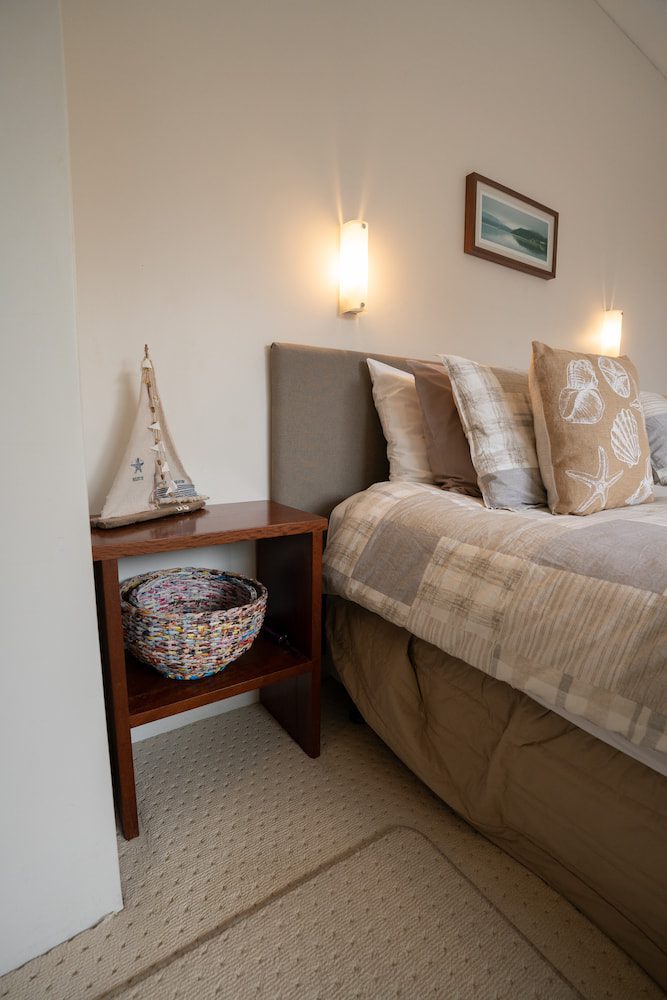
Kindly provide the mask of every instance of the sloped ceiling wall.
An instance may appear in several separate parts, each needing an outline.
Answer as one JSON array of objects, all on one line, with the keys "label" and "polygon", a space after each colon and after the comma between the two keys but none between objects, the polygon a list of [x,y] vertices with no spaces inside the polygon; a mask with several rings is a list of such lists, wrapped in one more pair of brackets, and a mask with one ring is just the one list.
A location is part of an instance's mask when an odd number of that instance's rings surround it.
[{"label": "sloped ceiling wall", "polygon": [[647,57],[663,76],[667,78],[667,0],[596,0],[599,4],[628,37]]}]

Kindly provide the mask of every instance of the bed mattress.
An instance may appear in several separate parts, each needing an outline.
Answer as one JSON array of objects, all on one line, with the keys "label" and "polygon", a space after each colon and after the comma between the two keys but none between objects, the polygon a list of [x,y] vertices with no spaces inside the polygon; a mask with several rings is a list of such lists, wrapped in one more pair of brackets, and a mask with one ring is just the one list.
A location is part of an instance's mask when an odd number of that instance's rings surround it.
[{"label": "bed mattress", "polygon": [[418,483],[379,483],[341,503],[332,514],[324,564],[325,591],[354,602],[517,690],[663,774],[667,771],[667,489],[658,487],[656,503],[607,511],[587,517],[553,516],[543,509],[519,512],[486,509],[480,501]]}]

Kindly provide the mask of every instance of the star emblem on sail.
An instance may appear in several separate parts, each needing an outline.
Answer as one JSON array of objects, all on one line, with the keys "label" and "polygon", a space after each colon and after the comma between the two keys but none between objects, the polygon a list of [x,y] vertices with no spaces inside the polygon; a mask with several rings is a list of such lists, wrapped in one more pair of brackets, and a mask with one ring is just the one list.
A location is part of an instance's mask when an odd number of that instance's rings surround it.
[{"label": "star emblem on sail", "polygon": [[[92,518],[93,525],[108,527],[159,517],[169,514],[179,514],[202,508],[208,498],[197,490],[181,461],[168,428],[158,392],[154,368],[146,346],[141,365],[140,396],[136,415],[122,462],[106,500],[101,516]],[[127,475],[128,464],[137,471],[153,469],[153,475],[132,478]]]},{"label": "star emblem on sail", "polygon": [[598,446],[598,469],[595,475],[584,472],[566,470],[566,475],[573,480],[578,481],[590,488],[591,493],[580,505],[574,513],[579,514],[587,513],[595,504],[599,499],[600,505],[600,510],[604,509],[607,503],[609,490],[622,476],[624,472],[620,472],[613,476],[609,476],[608,458],[605,450],[602,446]]}]

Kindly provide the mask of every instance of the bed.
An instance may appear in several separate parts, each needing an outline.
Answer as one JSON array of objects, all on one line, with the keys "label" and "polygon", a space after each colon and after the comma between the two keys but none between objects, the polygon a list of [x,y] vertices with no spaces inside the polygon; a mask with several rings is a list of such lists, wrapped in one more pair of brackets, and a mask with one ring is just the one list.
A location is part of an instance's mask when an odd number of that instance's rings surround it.
[{"label": "bed", "polygon": [[[616,517],[555,518],[545,512],[495,512],[473,536],[462,534],[479,523],[481,502],[421,484],[387,483],[386,444],[373,403],[366,361],[369,356],[406,370],[406,359],[274,343],[271,352],[271,481],[273,499],[329,516],[334,511],[325,563],[327,645],[334,667],[368,724],[435,793],[482,833],[543,878],[593,920],[663,986],[667,986],[667,793],[664,700],[666,658],[664,619],[654,614],[666,591],[664,549],[652,542],[667,523],[667,491],[631,519],[644,531],[643,552],[651,555],[643,605],[627,609],[628,622],[614,600],[637,571],[633,537],[624,537],[615,571],[600,567]],[[591,669],[575,682],[530,669],[534,635],[522,612],[503,634],[496,634],[479,590],[470,589],[465,573],[438,540],[444,534],[494,554],[497,583],[512,610],[519,589],[530,590],[536,578],[549,587],[557,586],[565,551],[582,564],[576,569],[590,590],[575,593],[550,625],[553,656],[565,658],[584,648]],[[649,676],[629,681],[611,701],[595,688],[600,676],[608,689],[629,650],[622,648],[623,629],[651,648]],[[426,607],[415,604],[414,582],[426,569],[440,579]],[[585,633],[587,599],[606,610],[604,634]],[[535,562],[528,577],[511,564],[517,558]],[[458,621],[476,613],[475,629],[458,628]]]}]

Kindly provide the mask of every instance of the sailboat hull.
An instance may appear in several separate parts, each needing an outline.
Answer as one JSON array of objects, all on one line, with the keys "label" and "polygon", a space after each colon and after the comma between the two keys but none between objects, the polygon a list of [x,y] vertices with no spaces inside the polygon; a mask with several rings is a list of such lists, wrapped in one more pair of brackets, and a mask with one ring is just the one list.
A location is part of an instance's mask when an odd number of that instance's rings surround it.
[{"label": "sailboat hull", "polygon": [[207,504],[205,498],[186,503],[162,506],[153,510],[147,510],[139,513],[129,514],[122,516],[103,517],[102,515],[90,517],[91,527],[107,529],[164,517],[171,515],[181,515],[201,509]]}]

